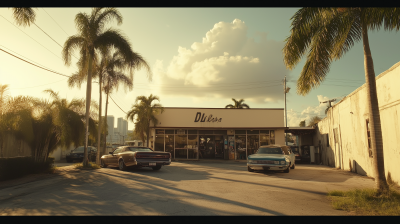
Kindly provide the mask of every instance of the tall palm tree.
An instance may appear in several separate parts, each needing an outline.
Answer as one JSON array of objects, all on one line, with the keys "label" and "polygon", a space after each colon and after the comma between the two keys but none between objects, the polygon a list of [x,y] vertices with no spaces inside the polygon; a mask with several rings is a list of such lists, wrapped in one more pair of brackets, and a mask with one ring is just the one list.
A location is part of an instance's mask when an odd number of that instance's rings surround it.
[{"label": "tall palm tree", "polygon": [[[135,53],[137,61],[135,64],[135,68],[129,68],[133,64],[126,62],[119,51],[113,51],[113,49],[101,49],[98,53],[93,67],[94,71],[93,76],[99,80],[99,97],[100,107],[101,109],[102,104],[102,92],[105,92],[107,95],[105,113],[105,120],[104,118],[105,125],[102,125],[101,110],[99,112],[99,127],[103,126],[107,127],[107,120],[108,96],[111,91],[115,89],[118,90],[118,87],[121,83],[124,84],[125,90],[126,92],[127,88],[132,91],[133,85],[132,81],[133,77],[132,69],[140,69],[142,65],[147,69],[148,73],[148,78],[151,80],[152,75],[149,67],[147,63],[139,54]],[[69,78],[68,83],[69,87],[77,86],[80,88],[83,82],[87,77],[85,72],[81,69],[76,73]],[[101,132],[98,132],[97,142],[98,146],[96,146],[100,149],[100,145],[101,140],[100,136]],[[96,163],[100,163],[100,150],[98,150],[97,152]],[[78,62],[78,67],[82,68],[81,66]],[[104,142],[104,147],[106,147],[106,143]],[[129,76],[125,74],[129,72]],[[104,141],[106,141],[105,137]]]},{"label": "tall palm tree", "polygon": [[225,108],[237,108],[241,109],[245,108],[249,109],[250,108],[249,105],[245,104],[243,99],[240,99],[238,102],[236,99],[232,98],[233,102],[234,100],[234,105],[230,104],[225,106]]},{"label": "tall palm tree", "polygon": [[136,116],[135,131],[138,131],[142,138],[144,133],[146,133],[147,145],[149,148],[150,125],[152,122],[155,127],[158,123],[158,119],[154,116],[159,113],[163,113],[164,109],[161,104],[157,103],[151,103],[155,100],[160,101],[159,97],[151,94],[149,97],[143,96],[137,96],[135,103],[132,107],[130,111],[128,111],[126,118],[134,122]]},{"label": "tall palm tree", "polygon": [[112,47],[118,49],[125,61],[131,65],[130,67],[137,65],[137,55],[132,50],[129,42],[123,34],[119,31],[111,28],[105,30],[105,25],[113,19],[116,19],[119,26],[122,22],[122,16],[119,11],[113,8],[94,8],[90,15],[83,13],[78,13],[75,18],[75,23],[78,30],[78,34],[68,38],[64,45],[62,53],[63,59],[66,65],[69,66],[71,62],[71,56],[74,49],[79,50],[80,54],[80,59],[82,71],[87,71],[87,76],[86,80],[87,84],[86,93],[86,131],[84,155],[84,161],[83,165],[87,166],[88,157],[87,154],[89,116],[91,96],[91,87],[92,79],[93,61],[95,57],[95,50],[108,49]]},{"label": "tall palm tree", "polygon": [[297,82],[297,93],[301,95],[305,95],[310,92],[311,88],[317,88],[325,78],[328,72],[331,61],[339,59],[353,46],[356,41],[362,40],[364,53],[364,63],[369,119],[371,130],[371,149],[373,157],[375,183],[379,192],[387,191],[388,187],[385,176],[382,137],[379,107],[377,98],[375,74],[368,37],[368,30],[379,30],[383,23],[386,30],[400,29],[400,15],[398,7],[389,9],[383,8],[302,8],[296,12],[292,19],[291,35],[286,39],[286,43],[283,49],[284,61],[287,68],[292,69],[298,64],[304,54],[308,52],[307,59],[299,78]]},{"label": "tall palm tree", "polygon": [[36,13],[33,8],[27,7],[14,7],[16,8],[12,8],[13,14],[14,19],[18,26],[30,26],[30,24],[35,22],[36,17]]}]

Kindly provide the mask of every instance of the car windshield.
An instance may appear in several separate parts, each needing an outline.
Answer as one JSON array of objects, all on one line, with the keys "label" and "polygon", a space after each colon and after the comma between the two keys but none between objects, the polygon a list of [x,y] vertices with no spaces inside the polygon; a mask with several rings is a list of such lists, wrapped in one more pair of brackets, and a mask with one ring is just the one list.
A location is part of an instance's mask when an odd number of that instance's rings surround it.
[{"label": "car windshield", "polygon": [[133,147],[129,147],[127,148],[131,151],[146,152],[151,152],[154,151],[149,148],[143,148]]},{"label": "car windshield", "polygon": [[81,153],[82,152],[83,154],[84,150],[84,147],[82,146],[80,147],[79,147],[73,150],[73,152],[77,153]]},{"label": "car windshield", "polygon": [[257,154],[283,154],[282,151],[282,149],[280,148],[259,148],[259,151],[258,149]]}]

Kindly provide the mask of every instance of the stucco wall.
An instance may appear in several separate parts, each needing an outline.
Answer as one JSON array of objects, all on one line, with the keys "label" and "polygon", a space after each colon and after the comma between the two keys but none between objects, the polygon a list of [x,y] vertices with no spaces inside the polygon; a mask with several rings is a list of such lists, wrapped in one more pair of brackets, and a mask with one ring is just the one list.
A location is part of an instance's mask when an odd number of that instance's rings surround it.
[{"label": "stucco wall", "polygon": [[18,140],[12,135],[6,135],[4,142],[0,143],[1,144],[3,144],[3,149],[2,154],[0,151],[0,155],[1,157],[1,153],[5,158],[9,157],[24,156],[32,156],[32,153],[30,148],[26,142],[24,141]]},{"label": "stucco wall", "polygon": [[[347,96],[329,110],[326,118],[319,122],[317,130],[314,136],[314,145],[318,146],[321,140],[322,160],[323,164],[328,165],[335,164],[336,167],[372,177],[374,177],[372,166],[372,160],[369,154],[366,121],[368,114],[368,104],[365,84]],[[386,176],[390,171],[391,179],[400,184],[400,118],[400,88],[397,86],[400,82],[400,62],[376,77],[378,100],[380,110],[381,124],[383,139],[385,170]],[[326,134],[328,134],[330,146],[326,147]],[[334,133],[337,128],[337,137]]]}]

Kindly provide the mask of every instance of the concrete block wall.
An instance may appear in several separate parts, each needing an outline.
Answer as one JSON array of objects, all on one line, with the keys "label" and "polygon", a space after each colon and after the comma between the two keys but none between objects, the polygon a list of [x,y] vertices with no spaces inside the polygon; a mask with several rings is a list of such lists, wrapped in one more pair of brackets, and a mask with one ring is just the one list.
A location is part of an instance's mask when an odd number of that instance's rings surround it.
[{"label": "concrete block wall", "polygon": [[[369,153],[367,131],[368,105],[366,88],[365,84],[352,93],[345,97],[328,111],[327,117],[318,123],[317,130],[313,137],[314,146],[317,146],[321,140],[322,158],[323,164],[331,165],[333,162],[335,167],[373,177],[372,160]],[[400,183],[400,88],[397,86],[400,81],[400,62],[376,77],[377,89],[383,140],[385,167],[386,176],[390,175],[393,181]],[[329,148],[326,143],[327,139],[326,134],[329,138]]]}]

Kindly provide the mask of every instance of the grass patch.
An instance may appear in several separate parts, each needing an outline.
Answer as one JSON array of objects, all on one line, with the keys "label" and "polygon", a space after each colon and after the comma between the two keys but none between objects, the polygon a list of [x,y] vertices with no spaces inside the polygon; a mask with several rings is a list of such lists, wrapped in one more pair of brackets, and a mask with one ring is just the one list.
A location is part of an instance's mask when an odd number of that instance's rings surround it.
[{"label": "grass patch", "polygon": [[342,191],[334,190],[328,192],[328,197],[331,202],[334,209],[340,210],[344,210],[350,212],[354,212],[358,215],[372,215],[395,216],[400,216],[400,192],[391,187],[388,193],[382,195],[378,195],[376,189],[357,189],[346,191]]},{"label": "grass patch", "polygon": [[89,162],[87,167],[85,167],[84,168],[83,163],[78,163],[74,164],[74,168],[77,169],[91,170],[94,169],[100,169],[101,167],[95,163]]}]

